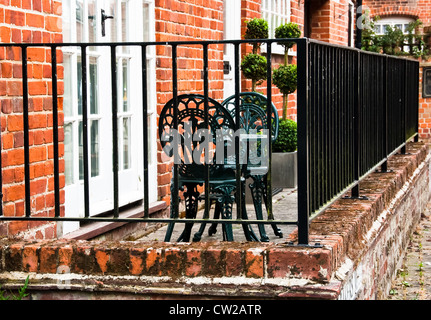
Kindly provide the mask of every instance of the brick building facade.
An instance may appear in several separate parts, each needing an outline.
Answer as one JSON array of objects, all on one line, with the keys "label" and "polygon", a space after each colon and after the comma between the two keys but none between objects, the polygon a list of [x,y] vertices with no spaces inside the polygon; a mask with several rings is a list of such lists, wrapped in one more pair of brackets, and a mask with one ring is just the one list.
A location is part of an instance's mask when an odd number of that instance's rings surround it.
[{"label": "brick building facade", "polygon": [[[354,46],[355,1],[343,0],[290,1],[258,0],[158,0],[126,1],[94,0],[90,1],[20,0],[0,0],[0,35],[2,43],[100,42],[100,25],[95,23],[102,7],[110,14],[115,12],[114,19],[105,21],[110,41],[161,41],[239,39],[245,32],[245,21],[258,17],[268,17],[272,30],[283,21],[292,21],[299,25],[304,36],[337,44]],[[52,215],[54,203],[52,110],[51,57],[49,49],[32,47],[28,51],[28,80],[30,145],[31,213],[41,215]],[[0,47],[0,75],[3,205],[3,215],[24,216],[24,151],[21,49]],[[79,93],[73,85],[80,80],[75,67],[81,60],[79,53],[71,47],[57,53],[59,88],[59,124],[60,158],[59,162],[62,216],[81,209],[68,206],[80,202],[68,196],[80,190],[80,167],[79,142],[80,114],[78,109]],[[151,202],[160,201],[169,203],[172,161],[164,158],[155,133],[157,115],[172,96],[171,47],[161,45],[154,48],[147,60],[150,76],[152,110],[148,119],[152,133],[152,151]],[[202,73],[203,63],[203,50],[199,45],[179,46],[178,55],[178,93],[201,93],[203,89]],[[229,78],[224,72],[224,61],[229,58],[228,50],[221,44],[209,47],[209,96],[221,102],[228,94]],[[54,238],[68,232],[51,223],[16,222],[0,223],[0,236],[23,236],[31,239]],[[367,5],[373,8],[372,13],[381,15],[402,12],[428,23],[426,1],[398,1],[390,7],[390,1],[367,1]],[[133,70],[138,68],[131,53],[119,56],[124,79],[122,89],[125,93],[133,84]],[[120,164],[126,168],[136,160],[126,161],[126,129],[140,114],[126,108],[122,114],[124,154]],[[96,138],[105,135],[102,126],[104,120],[100,110],[104,96],[98,91],[99,100],[95,99],[94,113],[91,118]],[[101,60],[102,52],[95,49],[89,53],[90,82],[102,85],[104,79],[103,66],[91,70],[92,62]],[[103,169],[102,152],[95,143],[95,156],[90,160],[95,178]],[[428,101],[422,100],[421,133],[426,134]],[[289,117],[296,119],[296,97],[293,93],[289,98]],[[272,93],[273,99],[281,114],[282,96],[275,86]],[[242,79],[241,91],[250,90],[251,81]],[[282,56],[274,53],[273,67],[282,62]],[[257,90],[265,93],[267,87],[264,82]],[[131,3],[143,4],[136,12]],[[126,204],[133,203],[138,198],[132,198]],[[128,96],[130,101],[141,98]],[[290,60],[295,61],[294,49]],[[134,136],[131,128],[127,136]],[[249,49],[242,47],[243,54]],[[137,31],[142,24],[145,29]],[[70,230],[80,227],[75,224]]]}]

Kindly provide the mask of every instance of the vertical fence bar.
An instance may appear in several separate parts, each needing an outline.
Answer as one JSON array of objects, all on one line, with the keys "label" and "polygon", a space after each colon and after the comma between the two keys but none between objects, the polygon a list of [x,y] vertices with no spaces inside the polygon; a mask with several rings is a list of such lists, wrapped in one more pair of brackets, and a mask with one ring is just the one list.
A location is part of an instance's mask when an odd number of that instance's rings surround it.
[{"label": "vertical fence bar", "polygon": [[272,206],[272,122],[274,121],[272,115],[272,52],[272,42],[268,42],[267,45],[267,104],[266,108],[267,114],[268,146],[268,158],[267,167],[268,165],[267,174],[267,193],[267,201],[266,205],[267,211],[267,215],[272,221],[274,218]]},{"label": "vertical fence bar", "polygon": [[[389,154],[388,149],[388,59],[387,55],[384,59],[383,74],[383,95],[384,103],[383,107],[384,109],[383,120],[382,124],[384,128],[383,129],[383,147],[382,145],[383,150],[383,154],[386,159],[388,154]],[[386,161],[382,164],[381,169],[382,172],[386,172],[388,171],[388,167],[387,158]]]},{"label": "vertical fence bar", "polygon": [[59,149],[58,126],[58,89],[57,66],[57,46],[53,45],[51,48],[51,60],[52,82],[52,96],[53,114],[52,112],[53,120],[53,154],[54,160],[54,188],[55,210],[55,217],[60,217],[60,193],[59,170]]},{"label": "vertical fence bar", "polygon": [[117,117],[118,111],[117,81],[116,54],[116,45],[111,45],[111,81],[112,113],[112,129],[113,133],[112,137],[113,163],[113,205],[114,203],[113,211],[114,217],[117,218],[119,217],[119,186],[118,179],[119,165],[118,142],[118,121]]},{"label": "vertical fence bar", "polygon": [[[405,59],[403,69],[404,67],[404,74],[406,75],[404,78],[403,92],[402,113],[402,127],[403,141],[406,142],[407,136],[407,123],[408,97],[408,93],[407,93],[409,85],[409,77],[407,76],[408,66],[408,61],[406,60]],[[401,154],[406,154],[406,145],[404,145],[401,149]]]},{"label": "vertical fence bar", "polygon": [[310,187],[309,158],[309,139],[308,128],[309,122],[308,118],[309,98],[309,78],[308,74],[309,68],[309,44],[308,39],[300,39],[297,44],[297,58],[298,76],[297,94],[298,108],[297,112],[298,130],[298,244],[303,245],[308,245],[309,241],[309,224],[310,206],[309,191]]},{"label": "vertical fence bar", "polygon": [[148,138],[148,96],[147,92],[148,88],[147,77],[147,46],[142,44],[141,49],[142,77],[143,111],[143,153],[144,169],[143,173],[144,187],[144,218],[149,218],[149,188],[148,190],[149,182],[148,157],[149,149]]},{"label": "vertical fence bar", "polygon": [[[235,42],[234,46],[235,76],[234,74],[235,84],[235,128],[236,132],[239,132],[241,126],[240,115],[240,80],[241,82],[240,73],[240,44]],[[243,218],[243,203],[242,193],[246,191],[241,189],[243,186],[241,181],[242,173],[240,162],[240,153],[239,149],[240,145],[240,137],[237,135],[235,135],[235,144],[236,178],[236,184],[237,190],[236,194],[237,214],[238,220]]]},{"label": "vertical fence bar", "polygon": [[[204,86],[204,119],[205,129],[209,130],[209,102],[208,97],[209,93],[208,64],[208,44],[205,43],[203,46],[203,64]],[[205,182],[205,188],[204,186],[205,194],[205,217],[209,217],[210,207],[211,203],[209,199],[210,190],[209,179],[210,178],[209,165],[207,157],[208,150],[205,150],[205,176],[204,174]]]},{"label": "vertical fence bar", "polygon": [[89,171],[89,148],[88,143],[89,139],[88,134],[88,101],[87,97],[88,93],[87,84],[87,60],[86,45],[81,45],[81,63],[82,91],[82,113],[83,147],[83,159],[84,189],[84,214],[87,219],[90,215],[89,200],[89,182],[90,178]]},{"label": "vertical fence bar", "polygon": [[28,86],[28,81],[27,58],[27,46],[22,46],[22,64],[23,98],[23,117],[24,139],[24,163],[25,185],[25,213],[26,217],[30,217],[31,213],[30,187],[30,166],[29,143],[29,109]]},{"label": "vertical fence bar", "polygon": [[[172,82],[173,87],[174,119],[174,129],[178,131],[178,84],[177,53],[177,45],[173,43],[172,48]],[[179,177],[178,166],[177,161],[174,161],[173,171],[173,188],[171,197],[173,201],[174,218],[178,218],[179,210]],[[176,156],[174,153],[174,160]]]},{"label": "vertical fence bar", "polygon": [[356,88],[354,97],[353,124],[353,137],[354,141],[353,145],[353,177],[355,181],[358,181],[358,184],[352,188],[351,195],[354,199],[359,197],[359,181],[361,169],[360,164],[361,141],[360,134],[360,114],[362,102],[362,98],[361,96],[362,92],[361,87],[362,89],[362,80],[361,55],[360,51],[357,51],[357,55],[355,63],[354,82],[355,83],[354,87]]},{"label": "vertical fence bar", "polygon": [[413,95],[415,99],[415,125],[415,129],[416,135],[414,139],[415,142],[419,142],[419,91],[420,69],[419,62],[415,61],[415,71],[414,76],[413,83],[415,83],[414,88],[416,89],[413,91]]},{"label": "vertical fence bar", "polygon": [[[178,150],[176,149],[179,145],[175,145],[173,150],[175,151],[173,155],[174,159],[173,170],[172,174],[173,174],[172,180],[173,182],[170,189],[171,193],[171,213],[170,217],[176,219],[179,215],[179,185]],[[173,43],[172,45],[172,72],[173,110],[173,117],[174,115],[173,124],[175,132],[178,132],[178,82],[177,75],[178,77],[177,58],[177,44]],[[170,242],[172,233],[174,228],[174,224],[172,221],[168,226],[165,236],[164,241],[166,242]],[[176,143],[175,138],[173,141]]]}]

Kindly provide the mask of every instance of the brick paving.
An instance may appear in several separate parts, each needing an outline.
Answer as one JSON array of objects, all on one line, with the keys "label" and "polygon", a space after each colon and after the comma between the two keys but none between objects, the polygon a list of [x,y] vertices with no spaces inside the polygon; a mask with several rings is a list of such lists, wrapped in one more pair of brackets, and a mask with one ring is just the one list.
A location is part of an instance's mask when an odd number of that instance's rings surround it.
[{"label": "brick paving", "polygon": [[422,215],[420,223],[411,238],[401,269],[399,269],[397,277],[393,282],[392,288],[388,296],[388,300],[431,300],[431,202],[426,211]]},{"label": "brick paving", "polygon": [[[297,221],[297,191],[296,187],[291,189],[285,189],[273,196],[273,210],[276,221],[277,220]],[[278,243],[281,242],[285,242],[287,237],[297,227],[292,225],[280,225],[278,226],[283,233],[282,239],[275,235],[273,231],[269,225],[266,225],[265,228],[270,242]],[[141,241],[162,241],[165,236],[167,226],[164,226],[156,231],[140,238]],[[221,226],[218,226],[217,233],[211,236],[208,235],[208,231],[210,224],[208,224],[203,234],[202,241],[210,241],[223,240],[221,230]],[[233,232],[235,241],[246,241],[242,227],[237,224],[233,226]],[[178,238],[183,228],[183,224],[177,224],[174,229],[171,240],[174,241]],[[253,204],[247,203],[247,211],[250,218],[255,219],[252,213],[254,212]],[[194,224],[192,232],[192,237],[195,232],[199,230],[200,224]],[[257,236],[260,236],[255,225],[252,227]],[[203,211],[201,209],[198,214],[198,218],[202,217]],[[236,208],[234,205],[234,216],[236,216]],[[265,206],[263,206],[263,211],[265,215]]]}]

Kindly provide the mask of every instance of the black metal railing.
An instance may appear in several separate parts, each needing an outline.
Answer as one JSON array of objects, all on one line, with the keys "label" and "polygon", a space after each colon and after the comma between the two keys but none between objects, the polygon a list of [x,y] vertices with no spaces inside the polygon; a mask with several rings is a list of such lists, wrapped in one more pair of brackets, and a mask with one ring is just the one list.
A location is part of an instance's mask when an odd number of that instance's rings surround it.
[{"label": "black metal railing", "polygon": [[[309,40],[306,67],[307,79],[302,79],[302,85],[307,87],[307,94],[304,98],[298,95],[298,125],[299,143],[298,150],[299,162],[298,195],[300,199],[299,211],[306,210],[302,215],[312,218],[318,214],[350,190],[352,198],[360,198],[359,183],[369,174],[380,168],[386,172],[388,157],[400,151],[404,154],[406,143],[412,139],[418,139],[418,119],[419,65],[417,61],[372,53]],[[306,242],[306,232],[299,235],[305,238],[299,242]]]},{"label": "black metal railing", "polygon": [[[149,215],[148,134],[148,108],[146,56],[148,47],[165,46],[172,48],[172,93],[174,100],[178,95],[178,48],[182,46],[201,46],[203,63],[203,95],[208,101],[209,93],[209,61],[208,48],[222,44],[234,46],[235,58],[234,76],[236,101],[239,102],[241,72],[239,67],[241,46],[247,43],[267,43],[267,118],[271,119],[272,87],[272,45],[279,40],[195,41],[181,42],[35,44],[0,44],[0,47],[21,48],[23,99],[25,216],[6,216],[0,213],[0,221],[28,220],[35,221],[71,221],[208,223],[259,224],[298,225],[298,244],[309,245],[308,228],[311,219],[323,211],[327,206],[351,189],[353,197],[359,197],[359,184],[362,179],[381,166],[385,171],[387,158],[400,150],[404,152],[407,141],[418,136],[418,97],[419,65],[417,61],[364,52],[356,49],[328,44],[307,39],[287,39],[296,43],[298,74],[297,105],[298,133],[298,219],[293,221],[282,220],[204,219],[154,218]],[[87,51],[90,46],[102,46],[111,48],[112,145],[118,147],[116,61],[116,48],[128,46],[140,47],[142,58],[143,130],[144,214],[142,218],[122,218],[119,209],[118,158],[118,148],[113,148],[113,208],[110,217],[91,216],[90,211],[90,178],[88,158],[89,154],[87,84]],[[82,99],[84,191],[84,216],[76,218],[61,215],[60,190],[58,118],[58,84],[56,50],[65,47],[80,47],[82,60]],[[50,48],[51,52],[52,105],[53,123],[55,214],[51,216],[32,215],[30,183],[29,101],[27,65],[27,50],[34,47]],[[178,167],[174,164],[173,175],[173,209],[178,213],[179,208]],[[241,195],[241,167],[239,163],[239,149],[235,147],[237,166],[237,189]],[[272,185],[267,183],[268,211],[272,214]],[[241,197],[236,197],[238,217],[242,217]],[[271,181],[271,152],[269,152],[269,168],[267,181]],[[207,191],[205,197],[205,211],[210,210]],[[239,127],[239,108],[237,108],[236,123]],[[268,122],[269,137],[272,123]],[[208,186],[209,174],[204,178]]]}]

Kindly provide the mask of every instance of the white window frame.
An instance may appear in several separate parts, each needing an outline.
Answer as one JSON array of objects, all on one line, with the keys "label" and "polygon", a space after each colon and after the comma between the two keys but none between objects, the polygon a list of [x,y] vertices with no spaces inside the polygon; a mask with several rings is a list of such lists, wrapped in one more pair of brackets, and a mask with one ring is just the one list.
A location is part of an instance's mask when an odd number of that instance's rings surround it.
[{"label": "white window frame", "polygon": [[[275,29],[282,24],[287,23],[291,21],[291,0],[262,0],[261,5],[261,10],[262,18],[268,22],[268,33],[269,39],[275,38]],[[284,47],[279,45],[273,44],[271,50],[272,48],[272,53],[279,54],[284,54]],[[262,52],[267,52],[265,43],[262,47]],[[289,54],[292,55],[294,54],[292,50],[289,50]]]},{"label": "white window frame", "polygon": [[[410,23],[415,21],[415,19],[409,17],[397,16],[388,16],[382,18],[375,22],[375,26],[374,30],[377,35],[384,35],[386,26],[391,26],[392,28],[397,27],[404,33],[402,34],[408,34],[407,28]],[[409,52],[410,49],[408,45],[403,47],[404,52]],[[401,25],[401,29],[399,28]]]},{"label": "white window frame", "polygon": [[[147,74],[148,110],[147,119],[149,134],[149,153],[148,158],[149,190],[149,203],[157,201],[158,194],[157,181],[157,162],[156,123],[157,119],[156,106],[156,51],[154,46],[147,46]],[[127,34],[127,39],[122,39],[122,41],[138,42],[147,41],[155,41],[155,0],[142,0],[143,27],[139,28],[129,23],[128,29],[134,28],[134,32]],[[63,19],[66,26],[64,29],[64,41],[73,43],[78,42],[75,24],[71,19],[75,19],[73,12],[75,9],[75,0],[66,0],[62,3],[70,8],[71,16],[66,17],[64,13]],[[72,82],[77,79],[77,75],[76,64],[78,57],[81,53],[79,47],[63,47],[63,52],[69,63],[69,71],[65,70],[65,75],[69,74]],[[65,125],[78,122],[81,116],[77,115],[77,93],[76,86],[72,84],[69,100],[73,108],[72,115],[65,114]],[[72,164],[73,168],[72,184],[83,184],[83,181],[79,179],[79,161],[74,160]],[[73,159],[76,159],[76,144],[78,140],[78,131],[74,127],[72,141],[73,139],[72,151],[75,155]],[[134,144],[139,143],[142,145],[142,130],[136,135],[132,135],[131,138]],[[63,234],[75,230],[79,227],[76,223],[68,223],[67,229],[63,227]],[[124,61],[129,59],[129,55],[118,52],[117,58]],[[143,160],[141,155],[138,160],[133,165],[143,169]],[[96,51],[92,51],[90,47],[87,52],[89,56],[99,57],[101,55]],[[132,103],[142,106],[142,97],[137,97]],[[141,88],[140,81],[129,81],[132,86]],[[127,116],[128,112],[122,112],[122,104],[119,104],[119,116]],[[132,117],[132,121],[143,121],[142,116],[136,117]],[[122,127],[120,124],[119,129],[119,142],[122,137]],[[140,172],[138,180],[142,181],[142,190],[144,179]],[[120,165],[122,161],[122,149],[119,149]],[[136,16],[137,12],[133,10],[127,13]],[[121,78],[123,74],[120,74],[119,85],[122,84]],[[133,50],[142,50],[138,47],[133,47]],[[66,213],[67,216],[75,216],[75,213],[70,214]],[[97,26],[97,32],[100,32],[100,26]],[[140,152],[132,148],[132,152]],[[88,42],[88,39],[82,39],[82,41]],[[89,113],[89,122],[92,116]],[[123,0],[127,2],[132,0]],[[146,10],[143,6],[147,6]],[[84,28],[88,27],[84,24]]]},{"label": "white window frame", "polygon": [[[402,30],[404,34],[408,33],[406,29],[410,23],[415,21],[415,19],[409,17],[395,16],[388,16],[382,18],[375,22],[375,31],[377,35],[382,35],[384,34],[385,26],[390,26],[393,28],[396,26],[402,26]],[[380,30],[378,32],[378,28],[379,26]]]}]

